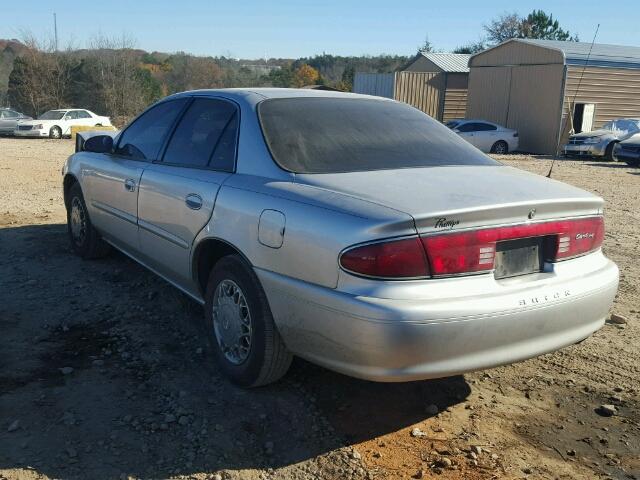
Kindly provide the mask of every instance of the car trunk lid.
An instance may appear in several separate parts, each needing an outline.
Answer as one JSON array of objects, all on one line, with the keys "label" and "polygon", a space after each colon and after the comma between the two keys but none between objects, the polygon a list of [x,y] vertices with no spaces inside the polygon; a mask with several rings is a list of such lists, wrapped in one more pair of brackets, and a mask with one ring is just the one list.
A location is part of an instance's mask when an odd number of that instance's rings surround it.
[{"label": "car trunk lid", "polygon": [[515,168],[500,165],[496,166],[451,166],[330,174],[310,174],[296,175],[297,182],[327,189],[356,197],[390,207],[410,215],[414,218],[417,231],[421,234],[526,222],[592,215],[602,213],[604,200],[588,192],[539,175],[529,173]]}]

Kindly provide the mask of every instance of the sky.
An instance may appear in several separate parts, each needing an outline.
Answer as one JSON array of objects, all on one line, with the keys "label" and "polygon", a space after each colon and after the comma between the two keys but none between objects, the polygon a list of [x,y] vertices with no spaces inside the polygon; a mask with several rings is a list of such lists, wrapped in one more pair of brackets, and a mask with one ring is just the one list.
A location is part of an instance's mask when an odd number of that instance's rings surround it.
[{"label": "sky", "polygon": [[175,52],[183,51],[195,54],[251,59],[256,58],[300,58],[325,53],[337,55],[372,55],[385,54],[414,55],[426,36],[437,50],[449,51],[460,45],[478,41],[483,33],[483,25],[500,14],[515,11],[524,16],[534,9],[541,9],[557,18],[563,28],[578,34],[582,41],[591,41],[598,23],[600,28],[596,42],[640,46],[640,2],[636,0],[617,0],[613,8],[603,7],[603,1],[584,0],[580,2],[548,1],[514,1],[442,0],[437,2],[425,0],[369,0],[365,1],[325,0],[306,1],[278,0],[269,2],[256,0],[215,1],[197,0],[110,0],[103,2],[20,0],[0,0],[0,38],[20,38],[25,30],[41,38],[53,35],[53,13],[57,13],[59,45],[72,44],[83,49],[96,34],[111,36],[126,35],[134,39],[136,47],[149,51]]}]

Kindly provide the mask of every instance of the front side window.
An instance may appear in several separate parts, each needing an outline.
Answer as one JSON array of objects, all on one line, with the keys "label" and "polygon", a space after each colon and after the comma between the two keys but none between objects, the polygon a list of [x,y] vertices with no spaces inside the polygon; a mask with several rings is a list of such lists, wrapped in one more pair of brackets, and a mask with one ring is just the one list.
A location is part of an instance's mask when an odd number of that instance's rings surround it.
[{"label": "front side window", "polygon": [[77,112],[73,111],[70,111],[65,115],[64,120],[73,120],[78,118],[77,116]]},{"label": "front side window", "polygon": [[136,119],[121,135],[114,154],[138,160],[152,161],[156,159],[167,135],[185,104],[187,98],[182,98],[163,102],[153,106]]},{"label": "front side window", "polygon": [[615,123],[613,122],[606,122],[602,127],[602,129],[610,131],[613,131],[615,128]]},{"label": "front side window", "polygon": [[420,111],[403,103],[375,99],[322,97],[286,98],[268,99],[258,105],[258,115],[267,145],[276,163],[285,170],[298,173],[331,173],[455,165],[501,165],[479,151],[439,122]]},{"label": "front side window", "polygon": [[232,171],[234,166],[238,116],[236,107],[232,103],[216,99],[199,98],[194,100],[185,113],[170,140],[163,159],[163,163],[200,167],[209,167],[219,170]]}]

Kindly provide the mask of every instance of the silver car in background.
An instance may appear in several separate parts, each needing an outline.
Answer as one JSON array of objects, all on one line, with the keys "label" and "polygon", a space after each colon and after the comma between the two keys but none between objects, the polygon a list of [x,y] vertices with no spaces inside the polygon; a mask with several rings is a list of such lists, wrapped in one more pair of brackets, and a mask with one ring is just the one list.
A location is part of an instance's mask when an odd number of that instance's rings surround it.
[{"label": "silver car in background", "polygon": [[519,136],[516,130],[507,128],[497,124],[483,120],[466,119],[464,120],[451,120],[445,124],[461,137],[483,152],[488,153],[504,154],[517,150],[519,146]]},{"label": "silver car in background", "polygon": [[19,123],[24,121],[31,120],[32,118],[24,114],[8,108],[0,108],[0,135],[13,135],[15,129]]},{"label": "silver car in background", "polygon": [[618,161],[617,154],[617,144],[621,141],[625,140],[640,132],[640,119],[634,118],[626,118],[624,119],[618,119],[607,122],[599,129],[593,131],[574,134],[569,137],[568,143],[563,146],[563,153],[567,156],[586,156],[599,158],[603,158],[609,161]]},{"label": "silver car in background", "polygon": [[116,136],[96,135],[84,141],[62,170],[71,246],[83,258],[100,257],[113,245],[204,305],[203,325],[220,369],[235,383],[253,387],[277,380],[288,370],[293,354],[354,377],[380,381],[404,381],[446,376],[523,360],[581,341],[603,325],[618,287],[618,268],[600,251],[604,235],[602,199],[586,191],[497,163],[419,110],[395,101],[347,93],[286,89],[230,89],[187,92],[170,96],[149,108]]}]

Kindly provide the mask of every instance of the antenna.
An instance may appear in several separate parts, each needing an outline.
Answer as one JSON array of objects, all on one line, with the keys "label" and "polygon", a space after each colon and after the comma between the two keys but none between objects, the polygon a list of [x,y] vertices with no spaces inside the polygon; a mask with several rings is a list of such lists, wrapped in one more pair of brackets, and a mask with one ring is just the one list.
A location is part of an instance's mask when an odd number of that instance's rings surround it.
[{"label": "antenna", "polygon": [[54,32],[55,50],[58,51],[58,40],[57,21],[57,17],[55,12],[53,13],[54,23]]},{"label": "antenna", "polygon": [[[600,24],[598,24],[592,40],[587,57],[580,76],[576,89],[574,93],[572,102],[569,103],[569,107],[571,110],[571,105],[573,105],[575,109],[575,101],[579,92],[585,71],[588,65],[592,51],[597,35],[599,31]],[[552,171],[555,163],[557,159],[559,150],[559,145],[561,140],[562,134],[566,125],[566,120],[561,128],[556,147],[556,153],[553,159],[548,173],[546,176],[547,178],[551,178]],[[571,116],[572,120],[572,113],[573,112],[569,111],[567,115],[567,119]]]}]

